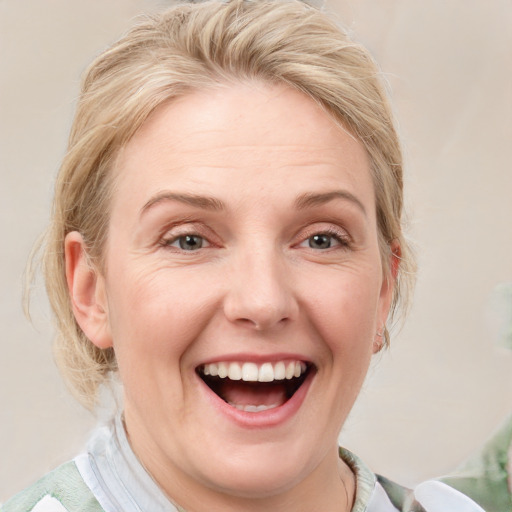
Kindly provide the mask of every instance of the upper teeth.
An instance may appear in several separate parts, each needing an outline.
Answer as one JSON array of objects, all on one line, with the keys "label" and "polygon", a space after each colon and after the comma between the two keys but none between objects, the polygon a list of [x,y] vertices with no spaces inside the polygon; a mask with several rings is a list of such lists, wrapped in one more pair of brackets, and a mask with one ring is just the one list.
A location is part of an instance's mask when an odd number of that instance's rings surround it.
[{"label": "upper teeth", "polygon": [[204,375],[217,376],[221,378],[228,378],[231,380],[241,380],[249,382],[271,382],[277,380],[291,379],[295,377],[299,377],[305,372],[307,367],[305,363],[301,361],[281,361],[274,363],[266,362],[260,365],[252,362],[247,362],[243,363],[237,362],[223,362],[204,364],[201,370]]}]

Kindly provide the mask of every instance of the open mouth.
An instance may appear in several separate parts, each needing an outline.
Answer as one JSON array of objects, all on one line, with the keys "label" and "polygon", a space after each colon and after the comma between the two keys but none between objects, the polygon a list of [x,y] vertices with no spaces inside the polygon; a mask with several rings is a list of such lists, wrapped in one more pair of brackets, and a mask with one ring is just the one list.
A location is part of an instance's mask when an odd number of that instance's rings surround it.
[{"label": "open mouth", "polygon": [[220,362],[201,365],[197,369],[198,374],[211,390],[227,403],[238,410],[255,413],[279,407],[289,400],[303,384],[313,368],[312,364],[301,361],[289,360],[272,363],[268,362],[261,364],[250,362]]}]

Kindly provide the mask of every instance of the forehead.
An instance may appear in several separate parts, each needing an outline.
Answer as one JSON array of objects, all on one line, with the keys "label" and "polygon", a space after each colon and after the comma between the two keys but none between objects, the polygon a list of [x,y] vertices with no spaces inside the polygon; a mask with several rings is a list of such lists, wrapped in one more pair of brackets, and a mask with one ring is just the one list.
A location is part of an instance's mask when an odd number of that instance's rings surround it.
[{"label": "forehead", "polygon": [[226,187],[226,179],[230,185],[261,186],[262,181],[281,183],[289,179],[299,186],[302,180],[316,181],[328,187],[338,185],[340,180],[349,188],[363,184],[373,196],[368,157],[363,145],[342,127],[309,97],[284,85],[271,85],[255,82],[221,87],[192,93],[159,106],[120,153],[116,165],[117,195],[123,195],[123,189],[132,186],[131,196],[155,193],[162,186],[193,188]]}]

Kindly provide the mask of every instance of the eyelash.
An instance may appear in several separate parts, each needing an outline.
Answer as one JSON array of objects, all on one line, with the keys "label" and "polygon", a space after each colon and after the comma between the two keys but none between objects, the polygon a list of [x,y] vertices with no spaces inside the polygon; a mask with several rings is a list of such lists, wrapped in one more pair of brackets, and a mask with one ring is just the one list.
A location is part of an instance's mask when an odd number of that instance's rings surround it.
[{"label": "eyelash", "polygon": [[[166,227],[158,241],[158,245],[165,249],[180,253],[193,253],[211,246],[215,245],[215,238],[207,227],[203,223],[193,219],[187,218],[176,222]],[[195,237],[201,239],[201,246],[196,249],[188,249],[181,247],[180,240],[184,240],[188,237]]]},{"label": "eyelash", "polygon": [[[302,241],[296,246],[308,248],[316,252],[321,252],[337,248],[346,249],[350,247],[351,243],[350,237],[343,231],[329,227],[325,229],[310,229],[302,239]],[[197,252],[202,249],[205,249],[213,245],[207,238],[199,233],[197,229],[189,229],[191,230],[179,233],[169,237],[165,237],[161,239],[160,244],[162,247],[174,250],[183,253],[192,253]],[[329,238],[329,245],[323,248],[319,247],[311,247],[311,242],[314,236],[324,236]],[[200,239],[201,243],[199,247],[186,249],[183,245],[187,237]],[[337,245],[332,246],[332,240],[336,241]]]},{"label": "eyelash", "polygon": [[[303,246],[303,244],[309,244],[312,238],[316,236],[325,236],[335,240],[338,244],[340,248],[345,249],[349,248],[351,244],[351,240],[349,236],[343,231],[330,227],[324,229],[312,229],[298,246]],[[322,251],[336,248],[331,246],[324,249],[316,248],[310,246],[306,247],[315,251]]]},{"label": "eyelash", "polygon": [[[200,249],[206,248],[212,245],[207,239],[207,238],[201,235],[196,232],[190,231],[192,232],[182,233],[167,238],[163,238],[159,244],[166,248],[172,248],[184,252],[196,252]],[[184,240],[188,238],[196,238],[201,239],[201,246],[196,249],[187,249],[181,246],[180,240]],[[178,246],[174,246],[175,242],[179,244]],[[204,244],[208,244],[205,246]]]}]

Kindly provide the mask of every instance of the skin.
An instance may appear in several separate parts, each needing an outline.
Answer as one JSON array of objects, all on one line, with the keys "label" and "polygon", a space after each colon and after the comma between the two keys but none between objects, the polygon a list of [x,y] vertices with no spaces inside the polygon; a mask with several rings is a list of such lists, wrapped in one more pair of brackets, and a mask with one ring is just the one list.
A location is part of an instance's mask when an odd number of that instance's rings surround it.
[{"label": "skin", "polygon": [[[193,93],[158,108],[119,154],[103,274],[88,265],[80,233],[70,233],[66,239],[67,275],[76,319],[90,340],[101,348],[114,346],[125,393],[125,423],[133,450],[167,495],[189,511],[215,511],[304,510],[351,510],[355,487],[354,475],[337,456],[337,436],[361,388],[372,354],[381,347],[376,333],[386,322],[394,280],[383,273],[378,245],[374,195],[369,159],[361,143],[343,130],[313,100],[287,87],[247,82]],[[298,410],[281,421],[251,427],[214,407],[195,368],[208,361],[279,357],[291,354],[314,365],[316,371]],[[196,235],[203,246],[192,251],[179,248],[184,235]],[[314,245],[314,234],[324,234],[329,247]],[[210,201],[190,199],[190,195],[208,197]]]}]

